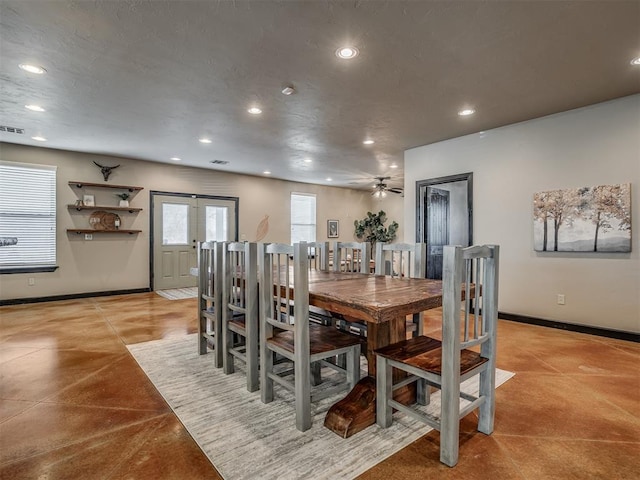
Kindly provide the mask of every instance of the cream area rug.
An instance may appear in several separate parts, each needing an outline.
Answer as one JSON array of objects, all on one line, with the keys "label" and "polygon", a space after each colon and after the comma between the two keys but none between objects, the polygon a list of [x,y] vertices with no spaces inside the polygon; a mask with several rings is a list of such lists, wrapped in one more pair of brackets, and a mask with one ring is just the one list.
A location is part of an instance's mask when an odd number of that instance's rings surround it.
[{"label": "cream area rug", "polygon": [[[259,392],[248,393],[242,362],[236,362],[236,373],[228,375],[213,367],[212,354],[197,355],[197,334],[128,345],[131,353],[221,475],[227,480],[237,480],[352,479],[429,432],[432,428],[396,412],[391,428],[383,429],[375,425],[347,439],[343,439],[323,426],[324,417],[329,407],[345,394],[312,404],[313,424],[311,429],[303,433],[295,429],[293,395],[275,384],[275,400],[268,404],[262,404]],[[500,385],[513,376],[512,372],[497,370],[496,384]],[[439,411],[440,393],[436,392],[431,398],[430,410]],[[477,393],[478,384],[467,381],[462,389],[470,393]],[[323,368],[323,383],[330,384],[333,370]],[[363,357],[362,374],[366,372],[366,362]]]},{"label": "cream area rug", "polygon": [[161,296],[170,300],[178,300],[183,299],[196,298],[198,290],[197,287],[188,287],[184,288],[173,289],[161,290],[157,290],[156,293]]}]

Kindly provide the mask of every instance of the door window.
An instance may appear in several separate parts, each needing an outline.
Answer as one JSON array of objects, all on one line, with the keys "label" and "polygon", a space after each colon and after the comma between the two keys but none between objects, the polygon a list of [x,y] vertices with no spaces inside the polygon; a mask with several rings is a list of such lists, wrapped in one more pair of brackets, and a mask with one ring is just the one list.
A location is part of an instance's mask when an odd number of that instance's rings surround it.
[{"label": "door window", "polygon": [[228,240],[228,224],[227,220],[228,216],[228,207],[222,207],[207,205],[205,213],[205,231],[206,229],[205,237],[207,242],[214,241],[224,241]]},{"label": "door window", "polygon": [[184,245],[188,244],[189,230],[189,205],[179,204],[163,203],[162,208],[163,222],[162,220],[163,232],[163,245]]}]

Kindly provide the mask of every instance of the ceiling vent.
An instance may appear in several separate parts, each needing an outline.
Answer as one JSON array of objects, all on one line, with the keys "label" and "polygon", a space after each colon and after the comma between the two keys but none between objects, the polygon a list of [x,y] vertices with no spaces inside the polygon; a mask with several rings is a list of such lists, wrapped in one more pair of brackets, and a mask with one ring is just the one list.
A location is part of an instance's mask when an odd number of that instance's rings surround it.
[{"label": "ceiling vent", "polygon": [[0,132],[4,132],[20,134],[24,134],[24,129],[20,128],[12,127],[8,126],[0,125]]},{"label": "ceiling vent", "polygon": [[219,160],[216,159],[209,162],[212,164],[217,165],[226,165],[230,162],[229,161]]}]

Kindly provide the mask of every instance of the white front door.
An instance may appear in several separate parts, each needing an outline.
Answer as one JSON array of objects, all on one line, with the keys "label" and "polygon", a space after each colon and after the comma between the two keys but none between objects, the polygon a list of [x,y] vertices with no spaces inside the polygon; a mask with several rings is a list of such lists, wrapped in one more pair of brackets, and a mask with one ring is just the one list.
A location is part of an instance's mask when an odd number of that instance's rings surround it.
[{"label": "white front door", "polygon": [[197,241],[229,241],[236,240],[236,204],[234,200],[174,195],[155,195],[153,197],[154,225],[153,286],[155,290],[190,287],[197,285],[197,278],[191,275],[190,269],[196,266],[197,256]]}]

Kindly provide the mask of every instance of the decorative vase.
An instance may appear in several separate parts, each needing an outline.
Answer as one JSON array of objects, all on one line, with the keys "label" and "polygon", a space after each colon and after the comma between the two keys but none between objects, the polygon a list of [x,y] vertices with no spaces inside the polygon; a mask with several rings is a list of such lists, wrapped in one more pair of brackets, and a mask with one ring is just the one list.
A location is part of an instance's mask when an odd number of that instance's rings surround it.
[{"label": "decorative vase", "polygon": [[129,201],[127,200],[120,200],[119,202],[119,206],[122,207],[129,207]]}]

